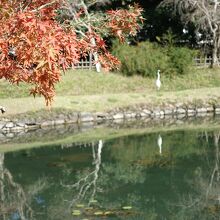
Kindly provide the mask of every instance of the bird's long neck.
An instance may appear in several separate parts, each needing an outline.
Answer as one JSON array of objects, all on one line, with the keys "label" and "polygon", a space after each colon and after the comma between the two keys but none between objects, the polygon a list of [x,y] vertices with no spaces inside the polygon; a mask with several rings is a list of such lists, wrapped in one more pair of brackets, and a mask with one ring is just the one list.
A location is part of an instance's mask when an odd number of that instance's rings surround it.
[{"label": "bird's long neck", "polygon": [[161,73],[157,72],[158,80],[160,79],[160,74]]}]

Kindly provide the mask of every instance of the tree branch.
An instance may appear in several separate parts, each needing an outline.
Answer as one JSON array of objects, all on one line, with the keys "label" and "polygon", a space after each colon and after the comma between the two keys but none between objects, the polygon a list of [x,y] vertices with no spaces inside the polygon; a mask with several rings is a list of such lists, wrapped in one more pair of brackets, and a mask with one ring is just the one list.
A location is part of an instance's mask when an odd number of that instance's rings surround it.
[{"label": "tree branch", "polygon": [[47,3],[43,5],[36,9],[32,10],[32,12],[36,12],[42,9],[52,5],[56,3],[57,1],[58,0],[54,0],[54,1]]}]

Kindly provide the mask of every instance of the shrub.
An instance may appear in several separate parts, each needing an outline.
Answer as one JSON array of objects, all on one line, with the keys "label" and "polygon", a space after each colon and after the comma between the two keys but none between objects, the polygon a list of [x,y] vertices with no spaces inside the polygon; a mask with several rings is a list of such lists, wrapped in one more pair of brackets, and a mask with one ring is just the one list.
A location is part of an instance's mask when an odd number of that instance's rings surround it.
[{"label": "shrub", "polygon": [[188,72],[190,68],[193,64],[193,58],[196,54],[196,52],[190,49],[182,47],[172,47],[168,50],[168,54],[170,61],[170,65],[171,69],[175,69],[175,72],[179,74],[184,74]]},{"label": "shrub", "polygon": [[172,47],[166,48],[160,46],[146,41],[140,43],[136,46],[131,46],[127,44],[121,45],[114,43],[113,48],[113,53],[121,62],[121,72],[126,75],[129,76],[136,74],[151,77],[155,77],[157,70],[159,69],[165,74],[183,74],[187,72],[193,61],[194,52],[192,50],[185,48]]},{"label": "shrub", "polygon": [[121,72],[129,76],[136,74],[144,76],[151,76],[149,77],[155,76],[157,69],[161,69],[161,70],[165,71],[168,67],[167,63],[169,59],[162,49],[151,43],[147,42],[143,42],[141,43],[140,43],[136,46],[130,46],[126,44],[125,44],[121,46],[117,45],[114,45],[113,50],[113,54],[118,57],[118,58],[121,62]]}]

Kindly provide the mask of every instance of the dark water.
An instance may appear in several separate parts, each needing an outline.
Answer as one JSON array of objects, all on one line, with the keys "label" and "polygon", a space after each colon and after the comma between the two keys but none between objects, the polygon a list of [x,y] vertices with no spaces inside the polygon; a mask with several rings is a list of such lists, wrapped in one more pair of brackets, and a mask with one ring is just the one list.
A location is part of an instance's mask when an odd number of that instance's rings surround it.
[{"label": "dark water", "polygon": [[219,140],[220,130],[210,131],[194,131],[180,131],[127,136],[107,141],[99,140],[83,145],[72,144],[61,146],[53,146],[0,154],[2,164],[0,164],[0,186],[1,190],[0,219],[4,220],[37,219],[35,220],[102,219],[138,219],[142,220],[167,219],[219,219],[220,213],[220,197]]}]

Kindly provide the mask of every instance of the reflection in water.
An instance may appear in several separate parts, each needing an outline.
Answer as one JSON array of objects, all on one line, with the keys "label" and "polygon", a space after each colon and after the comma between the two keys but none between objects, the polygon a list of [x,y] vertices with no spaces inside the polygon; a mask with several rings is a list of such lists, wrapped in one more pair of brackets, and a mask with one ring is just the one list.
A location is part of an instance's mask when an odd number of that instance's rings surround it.
[{"label": "reflection in water", "polygon": [[[179,131],[177,132],[165,132],[158,135],[157,133],[121,137],[107,141],[101,140],[85,144],[74,144],[55,146],[9,153],[0,155],[0,219],[7,220],[46,220],[74,219],[72,215],[80,215],[76,219],[116,219],[148,219],[152,220],[161,219],[219,219],[220,209],[220,187],[219,152],[220,131]],[[166,141],[166,148],[162,148],[162,136]],[[161,157],[158,153],[158,148],[154,148],[156,139]]]},{"label": "reflection in water", "polygon": [[13,175],[4,165],[4,155],[2,152],[0,155],[0,197],[1,201],[0,206],[0,219],[6,220],[25,220],[29,219],[30,220],[35,219],[34,215],[34,211],[31,206],[31,200],[33,200],[33,198],[37,198],[39,202],[39,197],[36,196],[39,192],[43,190],[47,184],[45,179],[40,179],[34,183],[35,184],[29,186],[29,190],[24,190],[21,184],[18,183],[14,180]]},{"label": "reflection in water", "polygon": [[[219,162],[219,146],[220,132],[213,132],[212,134],[214,149],[213,158],[206,158],[206,164],[208,167],[207,174],[199,167],[196,169],[195,178],[190,181],[196,188],[194,193],[188,195],[181,198],[177,206],[181,207],[180,211],[176,214],[175,219],[219,219],[220,209],[220,184],[219,179],[220,181]],[[205,138],[208,143],[209,141],[209,137],[205,131]]]},{"label": "reflection in water", "polygon": [[[69,207],[70,209],[78,202],[82,201],[85,197],[89,197],[89,199],[88,203],[95,200],[95,195],[97,190],[97,186],[98,174],[100,169],[101,161],[101,156],[103,145],[103,141],[99,139],[97,147],[93,142],[92,147],[92,152],[93,160],[92,164],[94,165],[94,169],[90,172],[89,172],[81,178],[75,183],[70,185],[71,184],[63,184],[62,182],[62,185],[69,188],[73,191],[75,195],[71,202],[70,203]],[[87,195],[85,194],[89,194],[89,196]]]},{"label": "reflection in water", "polygon": [[3,219],[8,219],[7,214],[9,211],[11,214],[11,219],[15,220],[18,219],[24,220],[28,218],[28,219],[32,219],[33,213],[33,211],[29,205],[24,191],[21,185],[15,182],[12,175],[8,169],[4,167],[4,153],[0,154],[0,178],[1,176],[0,182],[1,194],[0,196],[1,200],[1,204],[0,209],[1,213],[0,217]]},{"label": "reflection in water", "polygon": [[157,144],[159,148],[159,153],[162,154],[162,138],[160,134],[159,133],[157,140]]}]

